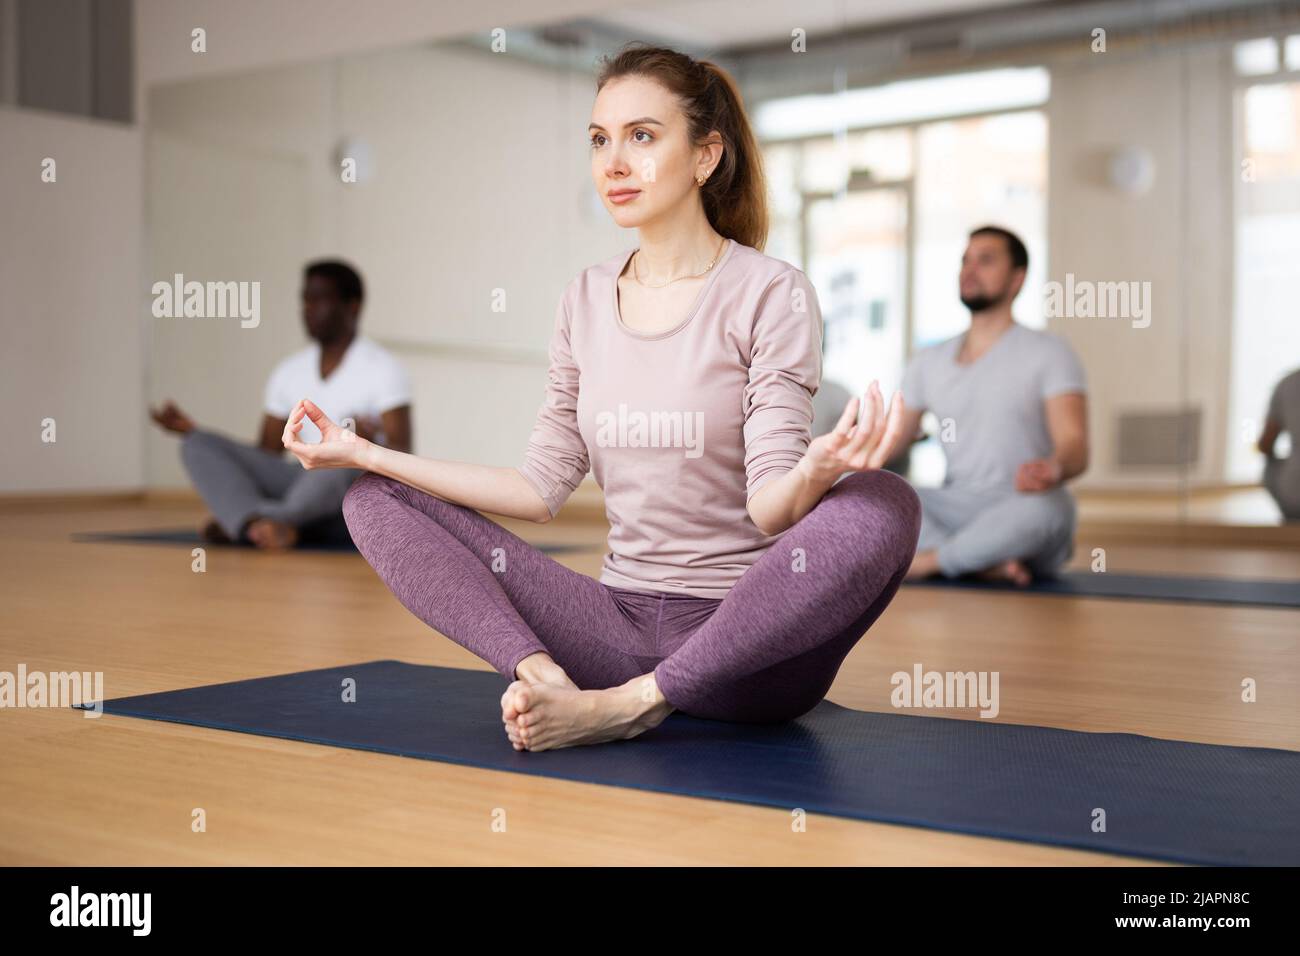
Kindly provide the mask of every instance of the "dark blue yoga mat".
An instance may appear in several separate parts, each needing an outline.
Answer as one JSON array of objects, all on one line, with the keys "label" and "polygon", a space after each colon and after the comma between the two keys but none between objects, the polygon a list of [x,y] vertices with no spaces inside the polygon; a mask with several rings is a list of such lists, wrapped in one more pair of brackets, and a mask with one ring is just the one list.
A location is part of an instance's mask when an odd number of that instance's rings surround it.
[{"label": "dark blue yoga mat", "polygon": [[935,577],[905,582],[912,586],[950,588],[1136,600],[1300,608],[1300,581],[1261,580],[1119,573],[1066,572],[1055,578],[1040,578],[1024,589],[1007,582],[995,582],[972,577],[953,578]]},{"label": "dark blue yoga mat", "polygon": [[[859,712],[825,701],[797,721],[776,725],[744,725],[673,714],[660,726],[630,741],[533,753],[514,751],[504,733],[499,709],[506,681],[496,672],[376,662],[109,700],[105,712],[563,779],[770,806],[832,815],[1200,864],[1300,865],[1300,753],[1285,750],[1208,745],[1120,733],[1094,733],[911,714]],[[1092,833],[1094,807],[1106,810],[1107,832]],[[356,703],[342,703],[342,681],[355,680]]]},{"label": "dark blue yoga mat", "polygon": [[[232,544],[222,544],[204,541],[196,530],[184,528],[166,528],[119,532],[99,532],[73,533],[73,540],[84,542],[140,543],[146,544],[183,545],[189,547],[215,547],[220,548],[235,547],[252,549],[253,545],[248,543]],[[350,538],[319,536],[303,539],[294,550],[356,553],[357,549]],[[557,544],[533,545],[545,554],[568,553],[587,550],[603,545]]]}]

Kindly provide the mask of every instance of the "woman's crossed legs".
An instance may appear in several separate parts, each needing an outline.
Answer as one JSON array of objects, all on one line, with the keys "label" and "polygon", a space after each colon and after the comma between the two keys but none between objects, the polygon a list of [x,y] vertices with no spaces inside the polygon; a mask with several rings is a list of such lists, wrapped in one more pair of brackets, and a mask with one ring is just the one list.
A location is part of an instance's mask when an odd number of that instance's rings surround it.
[{"label": "woman's crossed legs", "polygon": [[[920,509],[916,494],[904,480],[881,470],[848,475],[750,567],[721,602],[700,598],[704,623],[666,635],[629,613],[618,591],[564,566],[483,515],[375,474],[363,475],[348,492],[342,509],[357,547],[402,604],[424,622],[476,654],[512,681],[502,699],[505,728],[516,749],[536,750],[631,737],[659,724],[674,708],[697,717],[742,721],[778,721],[800,716],[822,699],[846,655],[892,599],[912,558],[919,530]],[[539,670],[515,673],[521,662],[544,664]]]}]

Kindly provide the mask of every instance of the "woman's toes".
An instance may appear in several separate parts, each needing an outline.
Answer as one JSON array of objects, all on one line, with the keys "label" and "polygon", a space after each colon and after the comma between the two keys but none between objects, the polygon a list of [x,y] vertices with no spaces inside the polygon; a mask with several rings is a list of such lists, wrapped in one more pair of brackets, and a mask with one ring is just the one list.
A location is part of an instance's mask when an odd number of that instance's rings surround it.
[{"label": "woman's toes", "polygon": [[528,692],[529,685],[525,681],[516,680],[509,685],[502,698],[503,712],[503,719],[514,720],[532,705],[532,696]]}]

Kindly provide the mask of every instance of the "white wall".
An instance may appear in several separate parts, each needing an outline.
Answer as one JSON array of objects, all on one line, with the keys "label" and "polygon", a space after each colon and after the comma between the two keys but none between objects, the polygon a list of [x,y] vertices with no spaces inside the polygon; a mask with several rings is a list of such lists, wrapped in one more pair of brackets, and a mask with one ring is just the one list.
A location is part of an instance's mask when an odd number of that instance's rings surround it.
[{"label": "white wall", "polygon": [[[299,155],[252,149],[240,142],[196,142],[155,128],[148,136],[149,206],[148,287],[182,273],[186,281],[260,282],[260,316],[257,326],[245,327],[240,318],[155,318],[146,310],[150,351],[147,386],[152,405],[170,398],[201,424],[250,442],[258,439],[262,417],[261,387],[277,357],[302,346],[296,311],[301,253],[315,235],[305,159]],[[150,425],[145,443],[147,484],[158,484],[158,475],[181,476],[177,438]]]},{"label": "white wall", "polygon": [[[636,240],[614,225],[596,199],[589,175],[585,131],[594,92],[592,78],[477,49],[429,46],[159,87],[149,98],[149,282],[181,274],[202,281],[262,281],[262,319],[258,328],[243,329],[236,320],[153,319],[150,399],[173,398],[204,424],[248,440],[255,438],[265,378],[277,360],[305,343],[296,299],[302,263],[322,255],[340,255],[357,264],[368,286],[361,329],[399,354],[415,381],[415,445],[420,454],[506,465],[519,463],[545,389],[548,342],[557,302],[569,277]],[[151,485],[185,487],[174,436],[150,431],[147,478]],[[334,149],[344,136],[365,140],[373,154],[377,175],[372,182],[342,183]],[[494,289],[505,291],[506,312],[492,311]]]},{"label": "white wall", "polygon": [[[4,464],[0,477],[0,492],[131,489],[142,486],[143,326],[139,305],[141,224],[140,135],[134,128],[98,121],[0,107],[0,205],[5,226],[0,230],[0,289],[4,290],[0,325],[0,404],[5,408],[0,433]],[[55,159],[57,182],[41,182],[42,162],[47,157]],[[41,441],[42,419],[55,419],[55,443]]]},{"label": "white wall", "polygon": [[[1223,481],[1231,327],[1233,142],[1229,106],[1231,77],[1227,43],[1185,51],[1165,50],[1097,54],[1053,64],[1049,116],[1049,279],[1064,282],[1067,274],[1093,281],[1149,281],[1152,285],[1152,323],[1145,329],[1115,319],[1061,318],[1050,320],[1048,328],[1069,338],[1089,373],[1092,463],[1083,486],[1172,486],[1182,477],[1177,469],[1122,470],[1117,467],[1118,416],[1127,411],[1164,412],[1199,403],[1203,413],[1200,466],[1184,476],[1194,484]],[[1141,145],[1154,157],[1156,174],[1150,193],[1130,199],[1107,183],[1107,162],[1114,148]]]}]

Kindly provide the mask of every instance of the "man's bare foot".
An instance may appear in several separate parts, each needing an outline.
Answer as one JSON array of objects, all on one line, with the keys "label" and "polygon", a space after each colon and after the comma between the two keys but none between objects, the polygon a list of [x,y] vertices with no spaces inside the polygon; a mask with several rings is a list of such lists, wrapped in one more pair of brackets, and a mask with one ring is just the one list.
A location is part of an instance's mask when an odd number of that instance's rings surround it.
[{"label": "man's bare foot", "polygon": [[266,550],[280,550],[293,548],[298,542],[298,532],[296,528],[286,523],[267,518],[256,518],[247,525],[246,534],[257,547]]},{"label": "man's bare foot", "polygon": [[231,543],[232,540],[220,525],[213,517],[209,516],[201,527],[200,532],[201,538],[207,542],[225,544]]},{"label": "man's bare foot", "polygon": [[1032,582],[1032,577],[1027,567],[1020,560],[1012,559],[995,566],[983,572],[980,576],[989,580],[1000,581],[1008,581],[1019,587],[1028,587]]},{"label": "man's bare foot", "polygon": [[632,738],[660,724],[673,710],[658,690],[651,673],[614,688],[583,691],[546,683],[512,682],[503,696],[503,718],[508,736],[516,750],[540,751],[578,745],[587,745]]},{"label": "man's bare foot", "polygon": [[940,572],[936,550],[927,550],[916,553],[905,577],[910,580],[915,580],[931,576]]}]

